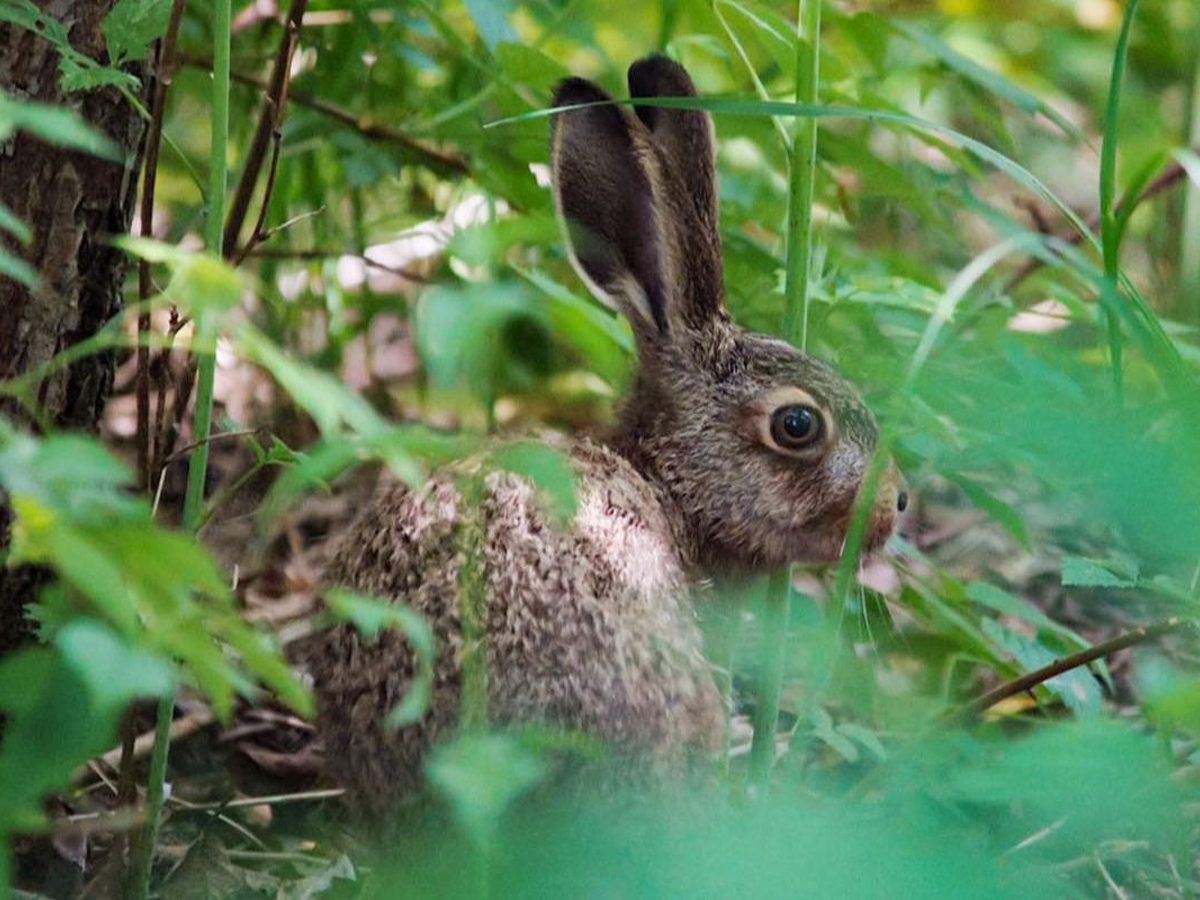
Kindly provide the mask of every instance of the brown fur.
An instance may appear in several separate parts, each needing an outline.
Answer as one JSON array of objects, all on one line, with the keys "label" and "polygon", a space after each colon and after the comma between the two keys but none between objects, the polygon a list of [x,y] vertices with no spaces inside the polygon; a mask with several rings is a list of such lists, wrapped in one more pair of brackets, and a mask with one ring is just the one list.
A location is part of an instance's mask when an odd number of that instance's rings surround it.
[{"label": "brown fur", "polygon": [[[718,573],[761,572],[791,561],[829,561],[839,556],[848,520],[877,441],[877,427],[857,392],[832,369],[778,340],[740,330],[724,310],[711,120],[699,111],[596,106],[558,114],[552,144],[556,204],[565,223],[574,261],[593,290],[629,317],[638,339],[639,370],[618,427],[607,446],[580,440],[568,448],[579,477],[579,512],[566,529],[550,523],[530,485],[511,474],[489,473],[480,511],[486,614],[489,716],[498,725],[540,721],[586,730],[623,748],[665,761],[713,751],[721,742],[725,712],[702,649],[688,594],[689,579]],[[360,808],[380,813],[416,785],[426,745],[451,731],[457,722],[463,646],[458,595],[463,511],[452,472],[442,472],[416,492],[388,478],[342,542],[329,581],[404,602],[428,618],[440,643],[430,712],[420,724],[388,734],[382,721],[412,683],[413,662],[405,639],[392,632],[370,641],[344,625],[317,640],[308,651],[332,773],[347,785]],[[779,391],[803,391],[826,416],[828,438],[812,449],[785,452],[763,435]],[[629,82],[634,97],[694,94],[685,70],[659,56],[633,66]],[[868,543],[877,547],[893,529],[900,479],[890,467],[872,511]],[[604,100],[608,97],[591,83],[569,78],[555,94],[558,107]]]}]

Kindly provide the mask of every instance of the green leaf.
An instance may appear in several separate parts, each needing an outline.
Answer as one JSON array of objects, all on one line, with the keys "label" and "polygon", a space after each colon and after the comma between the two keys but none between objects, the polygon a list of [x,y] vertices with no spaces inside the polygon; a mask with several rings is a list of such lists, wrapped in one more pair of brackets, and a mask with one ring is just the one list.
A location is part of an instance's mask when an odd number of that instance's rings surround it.
[{"label": "green leaf", "polygon": [[170,15],[172,0],[119,0],[104,19],[102,30],[112,65],[117,66],[128,60],[137,60],[144,57],[149,44],[161,37],[165,33]]},{"label": "green leaf", "polygon": [[6,231],[11,234],[22,244],[28,244],[31,239],[31,233],[27,225],[22,221],[4,204],[0,203],[0,231]]},{"label": "green leaf", "polygon": [[518,37],[507,20],[512,11],[512,0],[464,0],[465,5],[484,43],[490,51],[494,51],[499,42],[515,42]]},{"label": "green leaf", "polygon": [[540,89],[544,89],[570,74],[567,68],[538,49],[522,44],[504,41],[495,46],[494,51],[498,61],[509,78],[515,82],[528,84]]},{"label": "green leaf", "polygon": [[63,651],[65,662],[75,670],[88,689],[94,702],[101,708],[119,708],[131,697],[162,697],[174,689],[174,678],[170,665],[161,657],[130,646],[113,631],[95,620],[81,619],[64,626],[56,635],[55,643]]},{"label": "green leaf", "polygon": [[1035,95],[1017,85],[999,73],[978,64],[931,33],[920,28],[903,18],[892,17],[889,22],[893,30],[920,46],[951,69],[989,93],[1005,100],[1027,113],[1041,113],[1075,141],[1083,142],[1085,138],[1071,122]]},{"label": "green leaf", "polygon": [[1135,567],[1133,572],[1129,573],[1126,566],[1111,560],[1095,560],[1069,555],[1062,560],[1062,585],[1072,587],[1136,588],[1138,574]]},{"label": "green leaf", "polygon": [[425,764],[425,773],[431,785],[448,803],[461,827],[478,848],[487,849],[493,844],[503,814],[512,802],[540,782],[549,773],[546,763],[515,736],[508,734],[468,734],[451,743],[433,748]]},{"label": "green leaf", "polygon": [[19,282],[32,290],[36,290],[40,282],[36,271],[29,264],[0,247],[0,277],[7,277]]},{"label": "green leaf", "polygon": [[577,510],[576,475],[567,457],[563,452],[545,444],[523,441],[506,445],[493,452],[490,457],[493,464],[500,468],[527,478],[535,484],[550,502],[549,511],[553,518],[560,523],[566,523],[573,519]]},{"label": "green leaf", "polygon": [[[1068,708],[1081,715],[1095,714],[1100,710],[1103,698],[1096,679],[1088,668],[1080,667],[1063,673],[1044,682],[1042,687],[1058,696]],[[1053,663],[1059,655],[1038,642],[1003,626],[994,620],[986,619],[982,623],[983,630],[989,637],[1014,657],[1024,672],[1031,672]]]},{"label": "green leaf", "polygon": [[1017,618],[1034,626],[1040,631],[1055,635],[1063,640],[1066,645],[1078,649],[1083,649],[1090,645],[1083,638],[1067,627],[1053,620],[1031,603],[989,583],[981,582],[971,582],[966,589],[968,598],[997,612]]},{"label": "green leaf", "polygon": [[85,123],[75,111],[60,107],[11,99],[0,89],[0,142],[7,141],[16,131],[26,131],[51,144],[79,150],[97,156],[119,162],[123,161],[123,153],[111,140]]},{"label": "green leaf", "polygon": [[196,320],[198,329],[205,333],[210,333],[217,320],[240,304],[245,284],[241,274],[223,260],[207,252],[198,252],[146,238],[125,237],[115,240],[116,245],[135,256],[153,263],[166,264],[173,274],[164,293],[172,302],[182,307]]},{"label": "green leaf", "polygon": [[432,688],[436,647],[433,633],[427,621],[412,609],[397,601],[387,602],[342,588],[327,591],[325,600],[329,608],[338,616],[351,622],[365,637],[374,638],[384,629],[395,629],[404,635],[416,657],[416,671],[405,697],[389,714],[385,722],[386,727],[396,729],[419,721],[427,710]]}]

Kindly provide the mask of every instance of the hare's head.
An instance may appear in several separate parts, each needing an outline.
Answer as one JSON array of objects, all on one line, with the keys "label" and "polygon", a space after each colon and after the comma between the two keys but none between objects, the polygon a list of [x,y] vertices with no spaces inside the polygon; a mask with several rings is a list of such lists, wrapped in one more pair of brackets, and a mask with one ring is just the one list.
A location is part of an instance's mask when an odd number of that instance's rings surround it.
[{"label": "hare's head", "polygon": [[[667,495],[678,514],[677,532],[696,563],[711,568],[764,568],[792,561],[831,561],[840,555],[849,521],[878,441],[878,426],[856,390],[833,369],[779,340],[746,331],[733,324],[724,306],[723,267],[718,229],[713,127],[703,111],[644,106],[594,105],[560,112],[553,119],[552,157],[555,198],[575,266],[596,296],[620,309],[633,324],[640,362],[633,394],[624,412],[615,444]],[[632,98],[696,95],[685,69],[656,55],[633,64],[627,77]],[[873,549],[887,539],[906,500],[898,474],[890,462],[871,509],[867,542]],[[567,79],[555,93],[555,106],[603,103],[612,99],[588,80]]]}]

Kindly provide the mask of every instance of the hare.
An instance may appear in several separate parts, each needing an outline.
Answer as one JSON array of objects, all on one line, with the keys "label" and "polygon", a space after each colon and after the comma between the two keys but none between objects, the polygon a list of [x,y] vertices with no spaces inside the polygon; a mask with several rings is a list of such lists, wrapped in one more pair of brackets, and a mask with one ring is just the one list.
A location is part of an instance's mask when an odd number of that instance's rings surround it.
[{"label": "hare", "polygon": [[[453,472],[438,473],[417,491],[388,476],[341,542],[326,581],[406,603],[429,620],[439,645],[429,710],[420,723],[389,732],[383,721],[411,686],[415,661],[403,636],[386,632],[370,640],[344,624],[321,636],[308,655],[330,767],[360,810],[381,813],[417,785],[423,750],[456,727],[462,686],[462,619],[459,591],[463,528],[474,522],[484,582],[488,716],[498,726],[539,721],[588,732],[632,754],[666,760],[715,751],[724,739],[724,703],[703,653],[688,586],[711,575],[751,575],[797,561],[833,561],[839,556],[852,510],[877,442],[877,425],[856,390],[832,369],[779,340],[739,329],[724,308],[712,120],[702,111],[593,104],[611,100],[596,84],[572,77],[557,87],[552,132],[553,192],[573,263],[592,292],[626,316],[636,337],[638,366],[630,395],[609,440],[565,443],[577,477],[578,512],[564,528],[549,519],[532,484],[508,472],[484,475],[481,505],[467,512]],[[627,76],[632,97],[696,95],[684,68],[659,55],[634,63]],[[868,547],[884,543],[906,498],[890,463],[869,516]]]}]

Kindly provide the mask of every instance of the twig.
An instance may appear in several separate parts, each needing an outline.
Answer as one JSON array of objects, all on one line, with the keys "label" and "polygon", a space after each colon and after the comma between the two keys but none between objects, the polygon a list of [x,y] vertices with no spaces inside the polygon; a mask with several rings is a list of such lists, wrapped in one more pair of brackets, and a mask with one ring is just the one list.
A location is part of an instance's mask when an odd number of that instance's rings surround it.
[{"label": "twig", "polygon": [[1088,664],[1118,651],[1157,637],[1176,632],[1196,628],[1196,620],[1179,617],[1171,617],[1163,621],[1139,627],[1084,650],[1055,661],[1048,665],[999,686],[967,704],[960,710],[960,718],[976,717],[1004,699],[1029,691],[1038,685],[1071,670]]},{"label": "twig", "polygon": [[[157,49],[156,81],[152,98],[151,117],[147,134],[140,211],[140,233],[143,238],[151,238],[158,162],[167,94],[173,79],[178,34],[185,0],[174,0],[167,29]],[[136,397],[137,405],[137,471],[140,487],[144,490],[150,485],[152,477],[150,466],[149,389],[150,347],[142,338],[149,332],[151,321],[148,307],[138,318],[137,379]],[[139,300],[148,301],[153,291],[150,261],[142,257],[138,267]]]},{"label": "twig", "polygon": [[[1136,207],[1173,187],[1186,179],[1186,170],[1177,160],[1170,164],[1132,200]],[[1005,290],[1011,291],[1032,274],[1047,264],[1045,258],[1033,257],[1008,280]],[[1078,245],[1082,239],[1082,234],[1073,227],[1059,235],[1057,240],[1070,245]],[[1089,233],[1093,232],[1100,224],[1100,215],[1098,211],[1087,220]],[[1117,205],[1116,214],[1120,216],[1131,199],[1125,196]],[[1041,231],[1045,225],[1035,217],[1035,223]],[[1200,153],[1200,146],[1193,148],[1193,152]]]},{"label": "twig", "polygon": [[257,428],[239,430],[217,433],[209,436],[205,442],[194,442],[183,447],[173,453],[164,460],[168,464],[187,455],[193,450],[197,449],[203,443],[210,444],[223,440],[254,435],[267,432],[266,426],[261,426]]},{"label": "twig", "polygon": [[[293,0],[268,81],[264,86],[265,96],[226,221],[223,235],[222,252],[226,259],[237,259],[237,242],[244,223],[272,135],[278,128],[286,101],[292,57],[297,42],[300,26],[308,0]],[[269,200],[268,195],[263,202],[264,208]]]},{"label": "twig", "polygon": [[274,249],[258,247],[248,253],[249,258],[259,258],[283,260],[310,261],[333,259],[345,256],[356,258],[368,267],[394,274],[416,283],[424,284],[429,282],[429,277],[413,269],[390,265],[375,260],[361,252],[357,253],[334,249]]},{"label": "twig", "polygon": [[[440,174],[471,175],[468,162],[459,155],[433,148],[398,129],[377,123],[367,116],[362,116],[330,102],[299,91],[290,91],[288,102],[311,109],[337,121],[356,131],[369,140],[397,145],[404,148],[420,161]],[[266,90],[267,83],[253,76],[235,72],[231,76],[233,81]],[[184,65],[204,70],[212,68],[208,62],[200,58],[183,56]]]},{"label": "twig", "polygon": [[257,797],[246,797],[200,804],[189,804],[188,811],[215,811],[245,807],[264,805],[270,806],[301,802],[312,802],[320,800],[336,798],[345,794],[345,788],[332,788],[289,794],[273,795]]},{"label": "twig", "polygon": [[[173,80],[179,29],[186,0],[173,0],[166,32],[156,46],[155,84],[151,102],[151,116],[147,134],[140,205],[140,233],[143,238],[152,237],[156,179],[167,95]],[[139,314],[137,322],[136,381],[136,426],[137,438],[136,461],[138,484],[143,491],[148,490],[152,482],[152,448],[150,424],[150,351],[148,339],[151,323],[148,301],[154,289],[150,261],[142,256],[138,264],[138,292],[144,311]],[[122,743],[118,771],[117,802],[127,811],[136,800],[137,790],[133,775],[134,724],[132,708],[126,710],[122,725]],[[119,881],[124,882],[130,852],[138,853],[139,829],[121,829],[113,850],[121,871]]]},{"label": "twig", "polygon": [[[177,742],[207,727],[216,721],[214,713],[207,707],[199,707],[171,722],[170,735],[172,741]],[[154,739],[154,730],[139,735],[134,742],[132,754],[134,759],[144,758],[151,750]],[[95,760],[111,769],[115,770],[120,760],[122,748],[117,746]],[[90,773],[89,767],[85,764],[76,770],[73,776],[73,783],[85,780]]]}]

